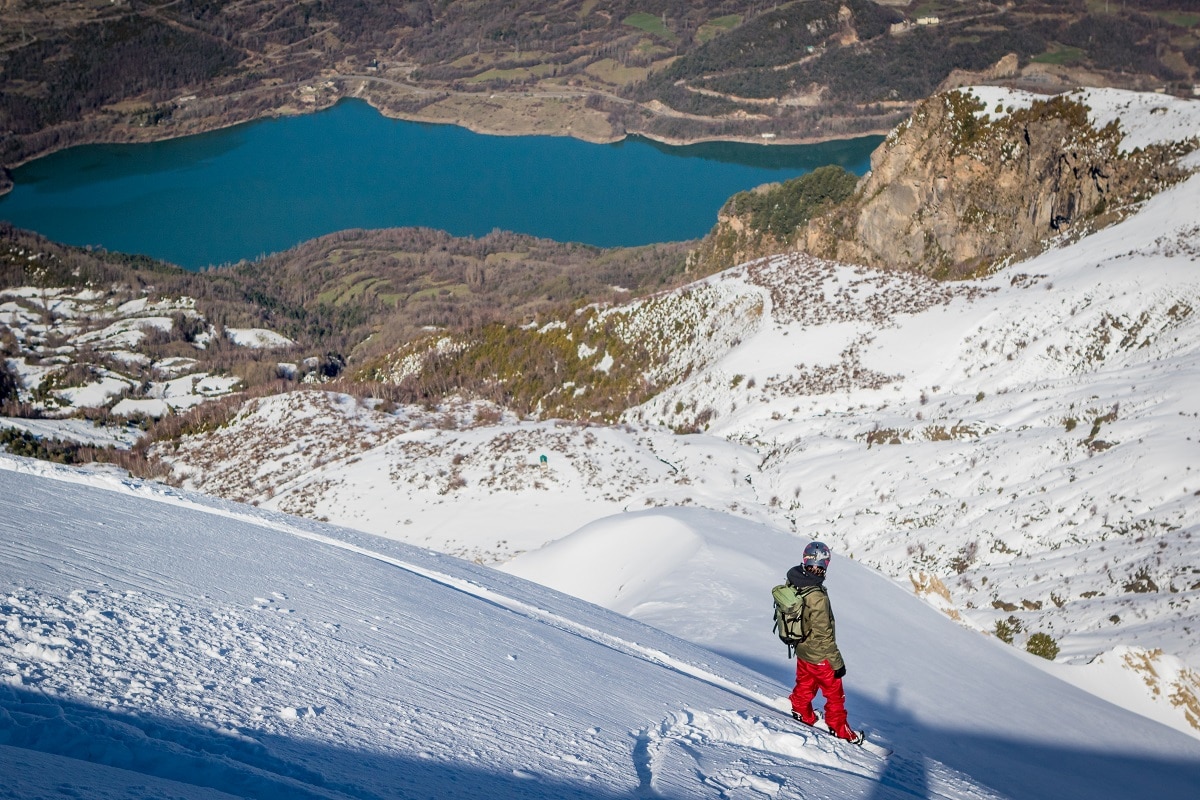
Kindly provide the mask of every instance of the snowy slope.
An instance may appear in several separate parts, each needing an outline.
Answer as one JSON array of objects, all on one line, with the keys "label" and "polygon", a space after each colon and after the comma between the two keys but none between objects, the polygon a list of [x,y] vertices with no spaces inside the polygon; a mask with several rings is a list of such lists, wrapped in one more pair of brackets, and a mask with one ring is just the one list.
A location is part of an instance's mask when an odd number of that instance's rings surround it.
[{"label": "snowy slope", "polygon": [[[704,613],[729,658],[549,589],[447,556],[335,527],[112,477],[0,456],[0,675],[0,761],[7,797],[76,793],[91,797],[669,797],[1098,797],[1152,791],[1162,798],[1190,796],[1200,775],[1200,742],[1064,687],[1006,649],[988,646],[887,581],[847,561],[839,561],[831,584],[852,672],[851,713],[895,749],[885,758],[800,728],[774,709],[788,689],[787,662],[747,619],[743,598],[764,591],[791,536],[712,511],[656,511],[607,520],[557,545],[585,556],[598,536],[645,539],[669,597],[687,598],[681,573],[708,579],[717,572],[692,569],[725,546],[739,553],[739,566],[711,587],[734,602]],[[658,609],[664,627],[684,625],[689,614]],[[603,564],[584,559],[575,563],[581,572]],[[619,587],[597,585],[595,591],[616,597]],[[640,605],[659,599],[642,591]]]},{"label": "snowy slope", "polygon": [[[1038,671],[1038,659],[974,635],[855,562],[835,557],[827,582],[837,620],[839,645],[847,664],[848,707],[852,724],[865,724],[904,751],[956,767],[1007,797],[1058,797],[1078,792],[1081,770],[1092,770],[1063,752],[1122,751],[1155,727]],[[701,510],[655,510],[601,520],[537,552],[515,558],[505,570],[585,597],[715,650],[788,685],[792,667],[770,629],[769,611],[764,614],[762,598],[797,559],[801,548],[794,537],[723,514]],[[1096,785],[1097,796],[1120,796],[1124,790]],[[648,556],[631,564],[624,554],[634,547]],[[1152,783],[1128,788],[1136,794],[1166,786]]]},{"label": "snowy slope", "polygon": [[[305,392],[251,401],[229,426],[164,447],[175,480],[189,488],[333,523],[485,563],[511,569],[717,650],[775,680],[786,680],[787,663],[764,655],[779,647],[761,639],[761,581],[778,581],[783,552],[817,535],[844,555],[877,569],[969,629],[972,646],[1022,660],[1126,708],[1200,738],[1200,574],[1195,537],[1200,530],[1200,396],[1200,176],[1151,199],[1123,223],[977,281],[950,284],[788,255],[737,267],[650,305],[659,317],[677,305],[692,314],[674,320],[705,334],[678,342],[679,361],[662,374],[692,374],[612,427],[545,421],[518,421],[479,404],[384,412],[376,405],[333,393]],[[1120,120],[1125,149],[1200,133],[1200,102],[1105,90],[1083,92],[1098,125]],[[629,552],[619,561],[608,557],[615,544],[553,545],[592,522]],[[1049,634],[1061,649],[1055,663],[1027,659],[1022,649],[1034,633]],[[750,529],[789,532],[770,558],[740,542]],[[672,508],[668,522],[612,528],[610,515]],[[1018,93],[987,89],[987,112],[1027,102]],[[1019,740],[1025,710],[987,724]],[[936,729],[946,714],[931,700],[910,714]],[[736,646],[721,632],[728,613],[752,639]],[[698,508],[732,515],[704,525],[676,510]],[[689,573],[702,567],[719,594],[698,593]],[[713,544],[712,527],[736,529],[739,544]],[[1006,626],[1014,647],[999,647],[997,626]],[[686,597],[706,614],[680,615]],[[702,435],[675,435],[703,418]],[[1054,713],[1033,727],[1054,730]],[[696,325],[697,307],[715,316]],[[581,569],[577,549],[593,553]]]},{"label": "snowy slope", "polygon": [[[142,773],[172,782],[170,792],[188,796],[191,784],[246,797],[610,797],[644,793],[702,797],[759,785],[791,797],[830,782],[844,796],[865,796],[883,764],[870,754],[806,733],[787,732],[789,722],[763,706],[779,689],[698,648],[617,616],[452,558],[340,530],[155,488],[75,475],[4,458],[2,536],[4,698],[1,719],[6,790],[25,797],[49,787],[86,793],[95,763],[127,771],[118,796],[142,796]],[[100,770],[102,783],[122,783],[112,770]]]},{"label": "snowy slope", "polygon": [[[611,426],[516,420],[475,404],[389,412],[338,394],[306,393],[252,401],[229,426],[161,448],[183,486],[343,525],[494,565],[537,549],[611,514],[654,508],[706,507],[828,542],[837,550],[879,570],[978,633],[1006,635],[1020,651],[1035,633],[1050,636],[1059,648],[1054,673],[1126,707],[1200,737],[1200,570],[1194,538],[1200,530],[1200,398],[1193,389],[1200,381],[1200,175],[1147,201],[1122,223],[977,280],[950,284],[788,254],[736,267],[677,293],[654,298],[629,326],[699,332],[677,338],[678,363],[662,366],[662,375],[691,375]],[[1091,89],[1081,94],[1098,125],[1119,120],[1127,149],[1200,133],[1200,102]],[[1018,93],[980,88],[989,113],[1028,101]],[[1200,167],[1200,152],[1184,160]]]},{"label": "snowy slope", "polygon": [[[636,412],[638,420],[671,424],[678,405],[712,409],[710,432],[753,447],[763,458],[753,478],[757,500],[803,535],[818,536],[904,582],[967,624],[989,633],[1006,624],[1019,647],[1034,633],[1046,633],[1059,644],[1064,676],[1185,730],[1200,731],[1200,630],[1194,624],[1200,585],[1194,537],[1200,530],[1200,397],[1200,270],[1200,176],[1153,198],[1127,221],[985,279],[941,288],[941,298],[916,279],[785,257],[735,270],[722,278],[764,293],[771,307],[760,330],[688,380]],[[1113,681],[1115,664],[1133,673]]]}]

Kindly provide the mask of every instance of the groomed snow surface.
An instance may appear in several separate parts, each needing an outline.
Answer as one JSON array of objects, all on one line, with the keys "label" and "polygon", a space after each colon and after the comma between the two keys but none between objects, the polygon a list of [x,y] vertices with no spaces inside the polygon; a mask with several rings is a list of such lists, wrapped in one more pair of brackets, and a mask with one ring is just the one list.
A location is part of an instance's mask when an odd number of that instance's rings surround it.
[{"label": "groomed snow surface", "polygon": [[[657,628],[504,573],[383,538],[113,476],[0,455],[0,797],[515,798],[994,798],[1194,797],[1200,778],[1200,741],[1099,700],[1044,673],[1024,654],[960,627],[892,582],[845,559],[834,560],[829,585],[847,663],[850,718],[890,753],[853,747],[794,724],[784,712],[792,667],[770,631],[764,598],[797,544],[791,534],[707,509],[650,510],[601,519],[510,567],[540,580],[579,581],[597,601],[653,608]],[[641,554],[634,568],[616,578],[632,546]],[[692,631],[708,648],[663,631]]]}]

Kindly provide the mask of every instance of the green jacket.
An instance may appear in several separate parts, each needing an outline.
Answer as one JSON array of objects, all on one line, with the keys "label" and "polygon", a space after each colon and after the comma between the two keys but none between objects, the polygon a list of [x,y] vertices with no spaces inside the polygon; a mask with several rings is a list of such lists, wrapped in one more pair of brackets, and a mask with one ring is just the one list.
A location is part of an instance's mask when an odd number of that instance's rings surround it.
[{"label": "green jacket", "polygon": [[794,646],[797,657],[814,664],[827,660],[835,671],[844,667],[844,662],[836,643],[835,634],[835,622],[828,596],[823,586],[801,588],[804,597],[803,630],[808,633],[805,641]]}]

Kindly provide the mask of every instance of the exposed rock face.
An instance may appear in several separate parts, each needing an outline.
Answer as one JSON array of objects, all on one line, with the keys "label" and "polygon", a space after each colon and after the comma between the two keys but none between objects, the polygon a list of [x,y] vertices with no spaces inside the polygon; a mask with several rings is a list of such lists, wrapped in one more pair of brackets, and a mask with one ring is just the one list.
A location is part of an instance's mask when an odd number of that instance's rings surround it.
[{"label": "exposed rock face", "polygon": [[1011,53],[1006,55],[989,68],[981,71],[972,71],[957,69],[952,70],[949,76],[941,82],[938,88],[939,93],[966,86],[970,86],[1010,78],[1021,73],[1018,55]]},{"label": "exposed rock face", "polygon": [[1086,107],[1067,96],[1056,96],[992,117],[974,95],[954,90],[925,101],[872,155],[872,168],[850,201],[810,222],[797,238],[796,248],[826,258],[881,267],[907,268],[946,278],[971,274],[1009,256],[1030,255],[1056,234],[1085,232],[1113,221],[1121,208],[1149,195],[1180,176],[1173,163],[1178,154],[1161,148],[1121,153],[1119,127],[1114,124],[1097,131],[1090,125]]}]

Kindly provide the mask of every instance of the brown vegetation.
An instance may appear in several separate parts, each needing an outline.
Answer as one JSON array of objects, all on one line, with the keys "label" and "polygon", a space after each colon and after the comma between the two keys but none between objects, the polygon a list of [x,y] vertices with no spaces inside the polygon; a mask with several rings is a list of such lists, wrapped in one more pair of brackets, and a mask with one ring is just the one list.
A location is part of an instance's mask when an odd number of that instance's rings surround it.
[{"label": "brown vegetation", "polygon": [[[265,259],[191,273],[147,259],[59,245],[33,234],[0,224],[0,285],[102,290],[112,308],[137,298],[194,299],[194,311],[173,314],[170,328],[150,328],[137,347],[148,363],[114,363],[104,351],[77,350],[74,365],[52,371],[34,393],[43,400],[64,387],[83,385],[99,369],[122,373],[133,385],[127,395],[139,396],[138,382],[147,385],[164,359],[187,358],[202,372],[239,377],[245,389],[281,391],[305,376],[323,382],[354,373],[358,394],[368,391],[387,401],[437,402],[452,385],[478,391],[497,358],[533,375],[549,370],[547,380],[558,374],[557,348],[527,339],[521,327],[531,320],[568,318],[579,308],[645,295],[693,279],[684,270],[687,243],[613,249],[558,243],[498,231],[480,239],[457,238],[429,229],[352,230],[326,236]],[[430,335],[430,330],[456,332],[509,331],[500,346],[481,350],[484,360],[457,378],[439,377],[441,390],[402,388],[374,381],[364,368],[406,344]],[[51,302],[35,299],[20,301],[32,314],[45,313],[46,330],[19,339],[9,332],[0,343],[6,356],[42,360],[58,334]],[[295,345],[265,350],[237,346],[221,333],[228,328],[266,328],[289,337]],[[8,416],[31,416],[35,410],[16,394],[16,379],[6,370],[0,373],[0,399]],[[496,395],[530,411],[549,384],[538,380],[535,395]],[[611,414],[623,401],[623,394],[593,395],[580,407],[600,405]],[[304,364],[297,375],[280,374],[280,361]],[[104,408],[90,413],[106,418]],[[478,381],[468,377],[482,368]]]},{"label": "brown vegetation", "polygon": [[921,6],[884,6],[865,0],[824,0],[779,4],[732,0],[629,0],[600,4],[553,0],[516,4],[492,0],[432,4],[365,2],[299,4],[242,0],[179,0],[175,2],[53,3],[13,0],[0,9],[0,165],[9,167],[58,148],[89,141],[134,141],[183,135],[267,115],[315,110],[354,93],[391,114],[520,132],[549,132],[610,140],[635,132],[665,140],[738,139],[810,140],[886,131],[952,76],[983,75],[1003,57],[1017,60],[1002,78],[1036,89],[1057,90],[1080,83],[1189,92],[1200,64],[1200,29],[1185,0],[1132,0],[1103,7],[1081,0],[1004,6],[973,0],[960,3],[935,26],[911,25]]}]

